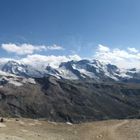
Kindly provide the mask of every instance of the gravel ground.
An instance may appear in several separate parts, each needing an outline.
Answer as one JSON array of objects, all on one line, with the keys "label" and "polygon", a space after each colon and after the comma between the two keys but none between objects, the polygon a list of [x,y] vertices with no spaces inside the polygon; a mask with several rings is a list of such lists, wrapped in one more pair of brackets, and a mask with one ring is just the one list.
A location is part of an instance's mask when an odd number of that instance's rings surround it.
[{"label": "gravel ground", "polygon": [[66,123],[68,124],[61,123],[57,123],[38,120],[26,119],[19,118],[21,119],[4,119],[4,123],[0,123],[0,140],[140,140],[140,120],[119,120],[103,121],[87,123],[78,124],[74,124]]}]

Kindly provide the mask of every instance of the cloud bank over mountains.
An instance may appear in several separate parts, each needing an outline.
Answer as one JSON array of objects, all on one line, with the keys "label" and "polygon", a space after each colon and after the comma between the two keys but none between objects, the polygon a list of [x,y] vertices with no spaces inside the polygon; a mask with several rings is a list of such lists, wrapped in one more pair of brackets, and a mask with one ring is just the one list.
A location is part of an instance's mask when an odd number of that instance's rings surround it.
[{"label": "cloud bank over mountains", "polygon": [[[19,56],[23,56],[24,57],[19,57],[19,60],[15,60],[22,63],[31,64],[29,65],[49,64],[54,67],[56,67],[62,62],[70,61],[72,60],[76,60],[78,61],[85,58],[81,58],[78,54],[71,55],[71,54],[67,56],[63,55],[57,55],[59,56],[51,55],[41,55],[40,52],[45,51],[55,51],[53,50],[61,51],[65,49],[61,46],[55,44],[51,46],[43,45],[22,44],[18,44],[9,43],[5,44],[2,44],[1,47],[4,50],[9,53],[13,53]],[[89,59],[97,59],[105,63],[110,63],[116,65],[121,68],[136,68],[140,69],[140,51],[135,48],[132,48],[128,47],[127,49],[111,48],[110,47],[99,44],[96,49],[95,55],[94,53],[92,57],[89,57]],[[0,63],[10,60],[14,60],[15,59],[5,58],[0,58]]]},{"label": "cloud bank over mountains", "polygon": [[56,68],[60,65],[61,62],[65,62],[73,60],[77,61],[81,60],[81,57],[77,55],[61,56],[57,56],[51,55],[47,56],[43,55],[35,54],[33,55],[28,55],[27,57],[20,59],[20,62],[23,63],[36,66],[38,65],[42,65],[44,64],[48,65],[48,64],[53,67]]},{"label": "cloud bank over mountains", "polygon": [[94,56],[94,58],[95,58],[103,62],[108,63],[114,64],[122,68],[139,68],[140,70],[140,51],[135,48],[130,48],[130,47],[124,50],[124,49],[115,48],[111,49],[109,47],[101,45],[102,44],[99,44],[96,52]]}]

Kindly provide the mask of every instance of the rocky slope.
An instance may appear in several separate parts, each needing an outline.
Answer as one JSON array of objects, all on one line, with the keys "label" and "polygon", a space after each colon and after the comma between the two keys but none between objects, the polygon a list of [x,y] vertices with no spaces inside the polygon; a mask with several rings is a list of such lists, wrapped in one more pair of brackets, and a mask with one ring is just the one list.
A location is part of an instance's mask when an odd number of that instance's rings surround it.
[{"label": "rocky slope", "polygon": [[74,61],[64,62],[60,64],[58,68],[51,67],[50,65],[38,67],[34,67],[30,65],[22,64],[14,61],[10,61],[0,66],[0,116],[20,117],[41,118],[45,118],[50,121],[71,122],[76,123],[78,122],[98,120],[113,119],[140,118],[140,75],[139,70],[135,69],[125,70],[119,69],[117,66],[109,64],[103,64],[96,60],[88,61],[90,60],[83,60],[79,61]]},{"label": "rocky slope", "polygon": [[[16,117],[20,117],[20,116],[24,117],[37,118],[45,118],[50,121],[69,122],[77,123],[78,122],[109,119],[113,119],[136,118],[140,117],[139,109],[140,111],[140,84],[130,84],[114,83],[110,82],[102,83],[95,82],[94,80],[81,81],[63,80],[51,76],[46,78],[37,78],[35,83],[31,80],[27,79],[26,82],[22,82],[24,80],[21,78],[14,79],[15,82],[5,82],[1,83],[0,90],[0,115],[5,116]],[[23,85],[18,85],[14,83],[19,81]]]}]

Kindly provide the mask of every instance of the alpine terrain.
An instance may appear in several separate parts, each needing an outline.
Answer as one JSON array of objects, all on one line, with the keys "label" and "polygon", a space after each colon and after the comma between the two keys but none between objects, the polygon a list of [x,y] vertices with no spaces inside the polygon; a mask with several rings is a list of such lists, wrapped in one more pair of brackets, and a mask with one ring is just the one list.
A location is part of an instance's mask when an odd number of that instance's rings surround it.
[{"label": "alpine terrain", "polygon": [[38,66],[26,64],[19,61],[8,61],[0,64],[0,115],[6,117],[17,117],[40,118],[44,118],[50,121],[65,122],[77,123],[81,122],[99,120],[115,119],[119,119],[140,118],[140,70],[135,68],[131,69],[121,69],[114,65],[110,64],[105,64],[97,60],[82,60],[78,61],[72,61],[64,62],[60,63],[56,68],[50,64],[43,64]]}]

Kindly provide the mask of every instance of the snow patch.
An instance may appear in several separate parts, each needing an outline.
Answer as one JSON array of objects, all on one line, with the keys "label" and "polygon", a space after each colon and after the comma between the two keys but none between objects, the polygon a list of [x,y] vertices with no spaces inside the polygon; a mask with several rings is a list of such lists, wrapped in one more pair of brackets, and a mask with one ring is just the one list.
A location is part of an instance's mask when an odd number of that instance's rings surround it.
[{"label": "snow patch", "polygon": [[21,83],[16,81],[10,80],[8,83],[12,84],[16,86],[22,86],[24,84]]},{"label": "snow patch", "polygon": [[66,124],[70,125],[74,125],[72,123],[68,122],[66,122]]},{"label": "snow patch", "polygon": [[36,81],[32,78],[23,78],[22,83],[27,83],[36,84]]}]

